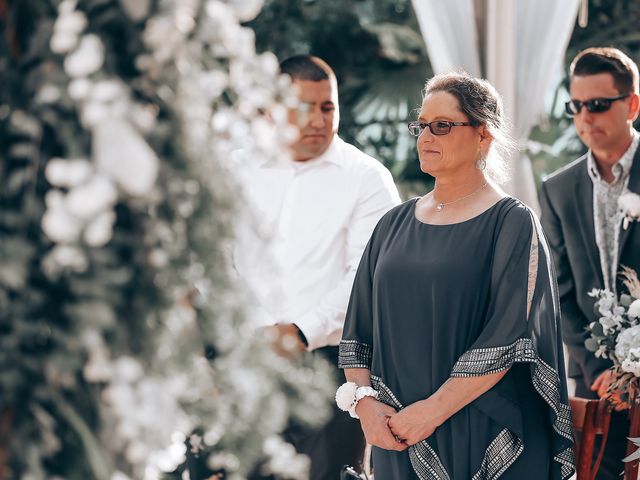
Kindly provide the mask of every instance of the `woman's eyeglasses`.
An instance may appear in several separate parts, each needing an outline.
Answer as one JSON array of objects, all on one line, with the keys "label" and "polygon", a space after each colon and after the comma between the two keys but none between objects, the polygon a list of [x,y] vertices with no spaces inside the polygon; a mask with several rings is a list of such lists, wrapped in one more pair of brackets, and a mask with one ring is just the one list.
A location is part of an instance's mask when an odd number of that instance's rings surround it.
[{"label": "woman's eyeglasses", "polygon": [[411,135],[416,136],[420,136],[426,128],[429,128],[432,134],[437,136],[449,134],[453,126],[478,126],[473,122],[461,122],[439,121],[427,122],[413,121],[408,124],[408,128]]},{"label": "woman's eyeglasses", "polygon": [[613,97],[605,98],[597,98],[585,101],[573,100],[573,99],[565,103],[565,111],[567,115],[572,116],[579,114],[583,106],[591,113],[600,113],[610,110],[612,102],[626,98],[631,94],[627,93]]}]

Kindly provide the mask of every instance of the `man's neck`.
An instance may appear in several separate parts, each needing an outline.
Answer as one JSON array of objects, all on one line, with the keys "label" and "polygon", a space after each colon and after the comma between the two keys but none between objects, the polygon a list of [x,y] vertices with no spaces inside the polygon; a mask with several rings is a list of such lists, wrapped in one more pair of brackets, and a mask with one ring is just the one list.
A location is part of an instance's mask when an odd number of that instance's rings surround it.
[{"label": "man's neck", "polygon": [[615,179],[613,172],[613,166],[619,162],[622,157],[629,148],[633,140],[633,136],[630,131],[630,134],[624,138],[624,141],[621,141],[619,147],[608,150],[597,151],[592,149],[592,153],[599,173],[603,180],[604,180],[608,183],[612,183]]}]

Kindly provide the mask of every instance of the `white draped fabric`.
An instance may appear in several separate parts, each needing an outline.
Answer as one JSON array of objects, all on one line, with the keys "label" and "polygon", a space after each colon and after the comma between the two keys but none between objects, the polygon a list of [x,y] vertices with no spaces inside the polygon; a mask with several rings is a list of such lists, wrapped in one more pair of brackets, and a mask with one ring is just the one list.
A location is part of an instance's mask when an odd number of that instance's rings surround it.
[{"label": "white draped fabric", "polygon": [[[439,0],[413,0],[413,4],[434,72],[439,73],[461,68],[474,75],[482,75],[489,79],[503,95],[507,112],[512,122],[512,134],[518,141],[519,145],[525,145],[531,130],[543,112],[544,98],[561,64],[574,25],[580,0],[544,0],[526,1],[496,0],[451,0],[446,2]],[[534,179],[530,161],[524,154],[516,153],[510,160],[511,180],[505,187],[508,192],[539,211]],[[481,45],[480,38],[486,39]]]},{"label": "white draped fabric", "polygon": [[482,72],[479,55],[478,42],[473,0],[456,0],[452,1],[432,0],[413,0],[414,8],[426,45],[431,65],[436,73],[446,72],[458,68],[462,68],[469,73],[478,77]]}]

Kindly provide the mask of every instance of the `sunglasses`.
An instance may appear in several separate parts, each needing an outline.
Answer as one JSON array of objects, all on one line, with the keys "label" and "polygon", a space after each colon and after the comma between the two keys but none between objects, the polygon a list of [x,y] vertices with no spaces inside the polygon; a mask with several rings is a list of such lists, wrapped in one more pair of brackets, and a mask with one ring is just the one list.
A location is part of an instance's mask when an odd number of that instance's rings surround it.
[{"label": "sunglasses", "polygon": [[432,134],[439,136],[449,134],[453,126],[477,126],[476,122],[459,122],[439,121],[427,122],[413,121],[408,124],[409,133],[414,136],[420,136],[428,127]]},{"label": "sunglasses", "polygon": [[611,107],[612,102],[626,98],[631,94],[627,93],[613,97],[605,98],[597,98],[585,101],[573,100],[573,99],[565,103],[565,111],[567,115],[572,116],[579,114],[583,106],[591,113],[600,113],[608,111]]}]

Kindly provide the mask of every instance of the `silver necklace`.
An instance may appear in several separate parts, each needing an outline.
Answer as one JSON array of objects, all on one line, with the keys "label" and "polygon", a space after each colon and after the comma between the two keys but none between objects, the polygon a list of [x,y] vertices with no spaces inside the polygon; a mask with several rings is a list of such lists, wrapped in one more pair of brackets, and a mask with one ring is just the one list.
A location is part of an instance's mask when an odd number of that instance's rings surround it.
[{"label": "silver necklace", "polygon": [[[474,195],[484,188],[488,185],[488,182],[485,182],[485,183],[475,190],[468,194],[464,196],[454,200],[447,202],[441,202],[437,203],[436,210],[439,212],[443,210],[445,206],[455,203],[470,197]],[[435,198],[435,191],[434,193],[434,200]]]}]

